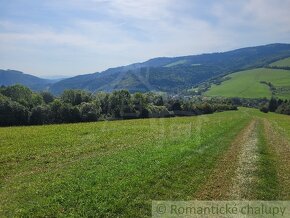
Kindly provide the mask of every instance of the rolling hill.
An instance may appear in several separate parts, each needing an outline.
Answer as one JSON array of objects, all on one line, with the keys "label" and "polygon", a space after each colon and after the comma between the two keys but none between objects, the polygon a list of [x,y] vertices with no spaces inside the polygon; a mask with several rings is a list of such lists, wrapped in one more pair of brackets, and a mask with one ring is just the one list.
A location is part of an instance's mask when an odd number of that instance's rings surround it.
[{"label": "rolling hill", "polygon": [[[12,85],[18,83],[25,85],[34,90],[42,90],[47,89],[55,94],[60,94],[66,89],[81,89],[93,92],[98,91],[105,91],[110,92],[114,90],[126,89],[132,92],[160,91],[170,93],[178,93],[182,91],[187,90],[204,82],[235,72],[251,69],[265,67],[288,69],[290,57],[290,44],[271,44],[262,46],[243,48],[227,52],[175,57],[171,58],[165,57],[154,58],[142,63],[137,63],[126,66],[111,68],[100,73],[96,73],[81,75],[57,81],[43,79],[17,71],[11,70],[0,70],[0,85]],[[269,93],[265,95],[266,91],[258,96],[269,96]],[[266,89],[266,86],[260,89]]]},{"label": "rolling hill", "polygon": [[227,52],[186,56],[171,58],[155,58],[142,63],[138,63],[116,68],[112,68],[100,73],[96,73],[78,76],[63,80],[54,84],[50,88],[51,92],[58,94],[67,89],[85,89],[91,91],[109,91],[121,89],[126,89],[131,92],[142,91],[140,92],[151,91],[161,91],[173,93],[186,89],[203,82],[211,78],[216,77],[238,71],[266,66],[276,61],[286,58],[290,56],[290,44],[272,44],[263,46],[244,48]]},{"label": "rolling hill", "polygon": [[0,86],[2,85],[7,86],[17,84],[21,84],[26,86],[32,89],[33,90],[42,90],[48,88],[48,86],[54,81],[50,80],[44,79],[38,77],[23,73],[23,72],[12,70],[0,70]]},{"label": "rolling hill", "polygon": [[223,82],[219,85],[212,85],[208,91],[203,94],[209,96],[239,97],[246,98],[261,98],[265,97],[270,99],[272,95],[276,97],[283,98],[290,98],[290,71],[281,69],[259,68],[251,70],[242,71],[228,75],[229,79]]}]

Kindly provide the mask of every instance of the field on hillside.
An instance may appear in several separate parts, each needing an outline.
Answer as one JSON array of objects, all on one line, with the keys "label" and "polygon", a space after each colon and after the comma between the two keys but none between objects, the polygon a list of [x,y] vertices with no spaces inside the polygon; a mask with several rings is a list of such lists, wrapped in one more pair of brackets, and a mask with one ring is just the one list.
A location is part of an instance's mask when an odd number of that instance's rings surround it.
[{"label": "field on hillside", "polygon": [[286,58],[275,62],[271,64],[270,65],[270,66],[275,67],[290,67],[290,57],[288,58]]},{"label": "field on hillside", "polygon": [[257,69],[242,71],[228,75],[228,77],[232,78],[223,82],[219,85],[214,85],[204,94],[207,96],[218,96],[231,97],[254,98],[261,98],[265,97],[271,99],[272,93],[269,86],[260,82],[263,81],[268,83],[271,82],[274,86],[276,88],[276,92],[274,96],[281,98],[290,98],[290,71],[288,70],[262,68]]},{"label": "field on hillside", "polygon": [[171,67],[186,63],[188,61],[184,60],[180,60],[166,65],[163,67]]},{"label": "field on hillside", "polygon": [[78,216],[105,217],[151,217],[151,200],[237,199],[290,200],[290,116],[274,114],[264,114],[256,110],[242,108],[238,110],[193,117],[162,118],[74,124],[21,127],[0,128],[0,159],[1,163],[0,174],[0,217],[29,216],[41,217]]}]

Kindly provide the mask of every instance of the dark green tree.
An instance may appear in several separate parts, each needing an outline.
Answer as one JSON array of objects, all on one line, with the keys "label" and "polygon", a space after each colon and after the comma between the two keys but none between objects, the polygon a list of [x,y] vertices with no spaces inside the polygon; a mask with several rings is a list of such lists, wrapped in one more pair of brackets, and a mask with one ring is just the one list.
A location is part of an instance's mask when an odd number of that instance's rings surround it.
[{"label": "dark green tree", "polygon": [[46,104],[48,104],[52,102],[53,102],[54,98],[54,97],[50,92],[44,91],[39,94],[42,96],[43,100]]},{"label": "dark green tree", "polygon": [[62,101],[66,103],[72,104],[73,106],[78,105],[84,102],[89,102],[93,99],[92,98],[91,94],[85,91],[81,90],[65,90],[61,96]]},{"label": "dark green tree", "polygon": [[132,107],[131,97],[130,93],[126,90],[121,90],[119,91],[114,91],[110,96],[109,101],[110,107],[109,105],[109,110],[112,115],[117,118],[125,118],[130,117],[131,114],[132,116],[133,110],[133,105]]},{"label": "dark green tree", "polygon": [[2,126],[21,125],[27,125],[29,120],[29,113],[28,108],[22,105],[17,102],[8,99],[2,98],[0,98],[0,125]]},{"label": "dark green tree", "polygon": [[8,97],[13,101],[15,101],[27,107],[31,107],[33,105],[32,101],[32,97],[33,93],[30,89],[22,85],[16,84],[18,85],[9,86],[5,88],[2,90],[2,94]]},{"label": "dark green tree", "polygon": [[269,111],[271,112],[275,112],[278,106],[278,103],[276,99],[275,98],[271,98],[269,102]]},{"label": "dark green tree", "polygon": [[94,102],[90,102],[90,103],[85,102],[81,104],[80,107],[81,120],[84,121],[88,122],[93,121],[97,121],[100,116],[101,112],[101,109],[99,105]]},{"label": "dark green tree", "polygon": [[30,120],[30,124],[37,125],[46,124],[51,122],[50,119],[51,115],[50,114],[50,108],[48,106],[44,105],[41,105],[34,107],[31,112]]}]

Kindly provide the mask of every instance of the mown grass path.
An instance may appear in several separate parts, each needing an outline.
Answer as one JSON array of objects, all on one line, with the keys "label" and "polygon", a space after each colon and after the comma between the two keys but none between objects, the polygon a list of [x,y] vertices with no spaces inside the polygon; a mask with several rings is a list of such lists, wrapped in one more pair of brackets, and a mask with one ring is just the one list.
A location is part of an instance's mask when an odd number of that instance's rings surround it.
[{"label": "mown grass path", "polygon": [[[226,152],[221,156],[207,181],[194,196],[196,199],[205,200],[290,200],[290,146],[289,139],[283,132],[290,132],[289,128],[284,129],[272,118],[278,115],[267,116],[253,112],[251,122],[238,134],[231,144]],[[285,117],[287,121],[290,121],[289,117]]]},{"label": "mown grass path", "polygon": [[236,153],[238,153],[238,159],[237,168],[234,173],[233,178],[232,184],[229,188],[228,198],[233,200],[237,199],[241,199],[243,200],[252,198],[253,191],[252,188],[255,184],[257,180],[256,173],[258,169],[258,143],[257,128],[258,122],[257,120],[253,120],[244,133],[241,137],[241,141],[242,145],[240,151]]},{"label": "mown grass path", "polygon": [[250,191],[249,187],[254,186],[252,185],[254,178],[254,171],[256,171],[257,154],[257,129],[256,131],[257,122],[256,120],[252,120],[236,137],[231,144],[229,148],[220,159],[217,164],[206,184],[200,188],[199,192],[197,193],[196,198],[204,200],[205,199],[209,200],[216,199],[214,200],[243,199],[248,198]]}]

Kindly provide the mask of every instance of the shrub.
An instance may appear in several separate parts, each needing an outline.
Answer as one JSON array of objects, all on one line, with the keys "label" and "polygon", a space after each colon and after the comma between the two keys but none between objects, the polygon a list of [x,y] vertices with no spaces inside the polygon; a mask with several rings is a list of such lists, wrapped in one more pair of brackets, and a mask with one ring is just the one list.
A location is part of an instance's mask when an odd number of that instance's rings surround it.
[{"label": "shrub", "polygon": [[268,113],[269,112],[269,108],[268,107],[264,105],[264,107],[263,105],[260,109],[261,112]]}]

